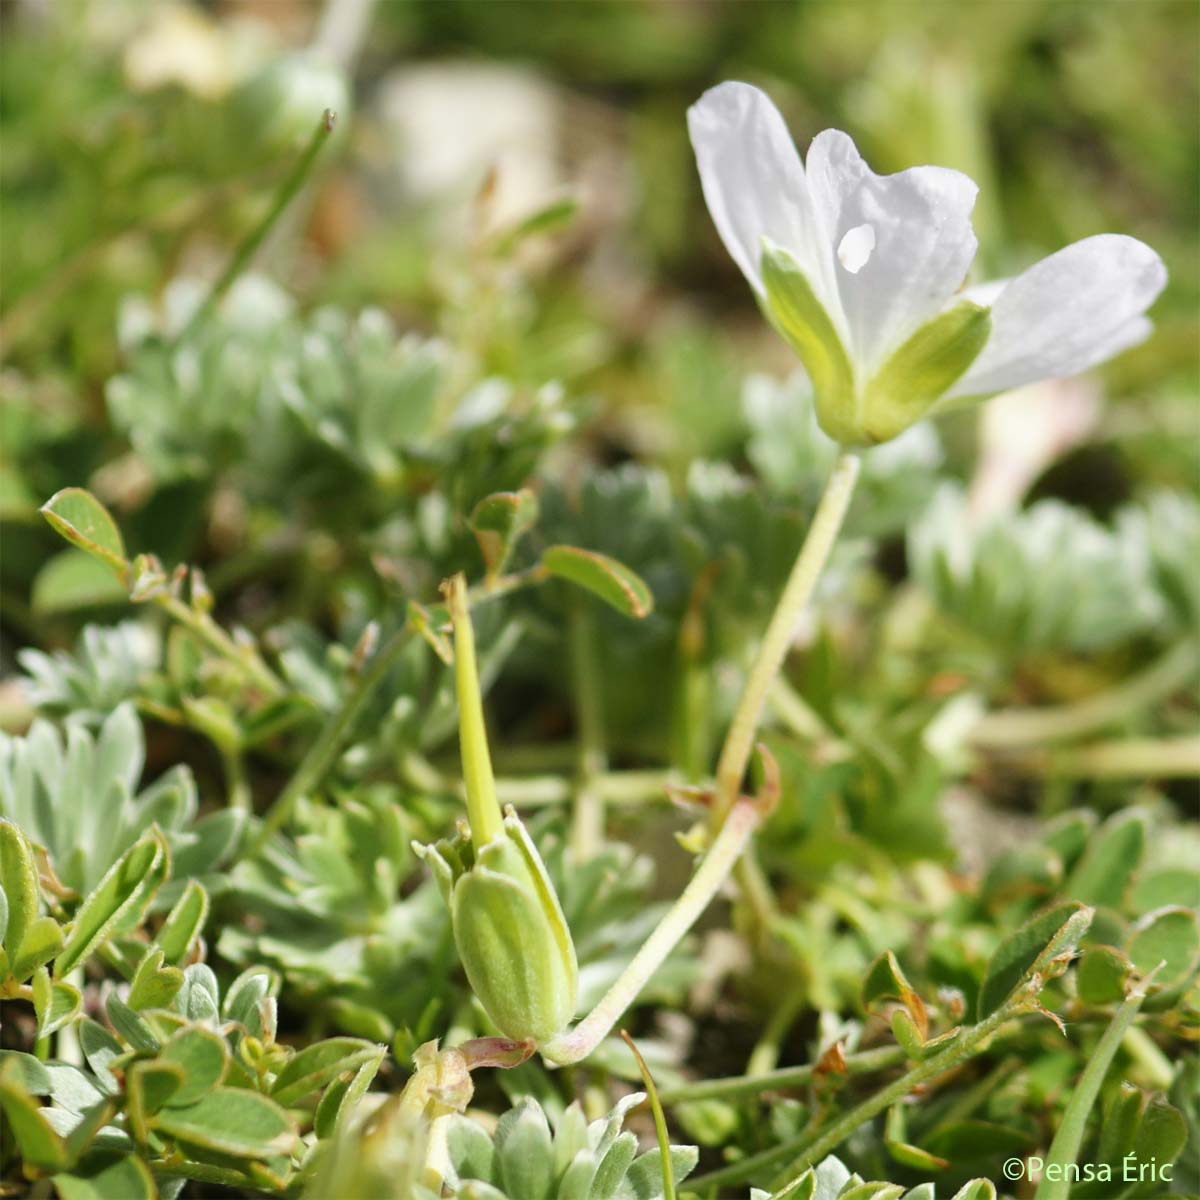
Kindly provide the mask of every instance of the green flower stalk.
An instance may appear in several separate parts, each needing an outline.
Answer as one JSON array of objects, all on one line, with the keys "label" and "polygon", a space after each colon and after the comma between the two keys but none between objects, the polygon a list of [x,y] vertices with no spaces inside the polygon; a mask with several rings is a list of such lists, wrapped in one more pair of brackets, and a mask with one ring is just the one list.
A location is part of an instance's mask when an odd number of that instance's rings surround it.
[{"label": "green flower stalk", "polygon": [[487,743],[465,579],[460,573],[445,588],[454,629],[456,686],[460,713],[460,743],[469,819],[452,838],[414,849],[430,864],[449,907],[456,945],[471,988],[500,1032],[512,1040],[543,1043],[568,1026],[577,1005],[578,963],[565,917],[540,855],[511,805],[501,815]]}]

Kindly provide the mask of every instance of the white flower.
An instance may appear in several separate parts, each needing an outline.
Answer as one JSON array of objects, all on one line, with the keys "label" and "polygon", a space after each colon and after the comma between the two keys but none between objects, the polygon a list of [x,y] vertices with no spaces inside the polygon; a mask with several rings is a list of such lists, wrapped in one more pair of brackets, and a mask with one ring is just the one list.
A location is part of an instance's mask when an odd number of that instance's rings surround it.
[{"label": "white flower", "polygon": [[1165,285],[1166,271],[1158,255],[1138,240],[1117,234],[1090,237],[1053,254],[1011,280],[960,291],[978,245],[969,219],[978,188],[966,175],[946,168],[918,167],[885,177],[870,172],[848,135],[831,129],[814,137],[803,165],[777,109],[762,91],[744,83],[729,82],[707,91],[689,111],[689,127],[706,201],[721,238],[764,305],[768,317],[798,353],[814,383],[822,428],[847,445],[887,441],[935,409],[1039,380],[1074,375],[1143,340],[1151,329],[1143,314]]}]

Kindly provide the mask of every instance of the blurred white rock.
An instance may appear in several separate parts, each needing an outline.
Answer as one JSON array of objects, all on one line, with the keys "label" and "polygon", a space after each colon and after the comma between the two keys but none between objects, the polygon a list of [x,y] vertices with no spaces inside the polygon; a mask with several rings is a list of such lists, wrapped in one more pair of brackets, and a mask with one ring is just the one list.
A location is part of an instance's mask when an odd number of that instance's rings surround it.
[{"label": "blurred white rock", "polygon": [[1045,381],[998,395],[985,403],[979,423],[979,457],[969,491],[969,513],[972,523],[980,527],[995,517],[1017,509],[1030,485],[1056,460],[1087,439],[1095,427],[1102,407],[1096,380],[1083,376],[1071,379]]},{"label": "blurred white rock", "polygon": [[187,4],[166,3],[150,7],[148,20],[144,16],[125,46],[123,62],[126,80],[134,91],[148,91],[174,83],[197,95],[211,99],[221,97],[265,59],[275,43],[265,25],[250,18],[236,18],[219,23],[202,10]]},{"label": "blurred white rock", "polygon": [[393,73],[381,85],[378,101],[382,124],[391,141],[392,161],[403,199],[434,208],[437,221],[447,233],[458,232],[478,218],[474,201],[490,172],[494,172],[485,218],[488,229],[502,228],[540,208],[565,189],[566,177],[559,151],[563,103],[554,87],[530,72],[500,65],[449,61],[419,64]]}]

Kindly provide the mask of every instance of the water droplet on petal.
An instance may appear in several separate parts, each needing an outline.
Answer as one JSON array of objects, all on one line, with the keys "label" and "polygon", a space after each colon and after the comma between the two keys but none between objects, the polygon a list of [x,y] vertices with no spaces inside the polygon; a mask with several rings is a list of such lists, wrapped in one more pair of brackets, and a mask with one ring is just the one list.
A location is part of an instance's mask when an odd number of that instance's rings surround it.
[{"label": "water droplet on petal", "polygon": [[857,274],[869,260],[876,244],[876,238],[873,226],[869,224],[864,224],[848,230],[837,247],[837,256],[842,266],[850,273]]}]

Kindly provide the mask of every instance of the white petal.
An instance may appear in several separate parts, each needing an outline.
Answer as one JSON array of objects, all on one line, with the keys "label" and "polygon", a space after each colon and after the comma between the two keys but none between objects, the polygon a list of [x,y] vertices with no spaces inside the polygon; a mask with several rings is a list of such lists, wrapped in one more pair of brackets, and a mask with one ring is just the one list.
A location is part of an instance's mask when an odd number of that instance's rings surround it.
[{"label": "white petal", "polygon": [[856,272],[849,269],[843,261],[835,276],[856,360],[870,370],[929,317],[937,313],[961,285],[978,246],[969,218],[978,189],[972,180],[957,171],[935,167],[919,167],[881,178],[869,170],[848,134],[829,129],[813,139],[806,161],[808,182],[828,243],[837,247],[854,230],[869,226],[874,236],[874,249]]},{"label": "white petal", "polygon": [[724,244],[756,292],[763,295],[760,262],[764,235],[788,251],[802,269],[823,301],[828,299],[832,281],[828,262],[833,248],[821,245],[803,165],[781,116],[765,93],[746,83],[726,82],[708,91],[688,110],[688,124],[707,206]]},{"label": "white petal", "polygon": [[1097,364],[1144,339],[1150,327],[1143,314],[1166,284],[1166,270],[1157,253],[1132,237],[1108,234],[1088,238],[1073,244],[1032,266],[1006,286],[992,305],[993,331],[978,359],[948,395],[954,397],[989,394],[1044,379],[1069,377]]}]

